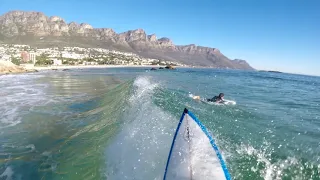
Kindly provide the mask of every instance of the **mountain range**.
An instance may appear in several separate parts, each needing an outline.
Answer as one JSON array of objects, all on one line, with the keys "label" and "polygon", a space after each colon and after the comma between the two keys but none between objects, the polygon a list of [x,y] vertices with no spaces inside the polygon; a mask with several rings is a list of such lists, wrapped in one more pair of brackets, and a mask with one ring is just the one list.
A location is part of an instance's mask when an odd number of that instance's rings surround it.
[{"label": "mountain range", "polygon": [[15,11],[11,11],[0,16],[0,43],[15,43],[26,44],[38,47],[67,46],[90,47],[97,47],[129,52],[133,52],[143,57],[150,58],[173,61],[195,66],[235,69],[254,69],[244,60],[237,59],[231,60],[224,55],[216,48],[198,46],[194,44],[184,45],[175,45],[170,39],[165,37],[159,38],[154,34],[149,35],[142,29],[131,30],[117,34],[112,28],[94,28],[89,24],[72,22],[68,23],[60,17],[56,16],[47,17],[43,12]]}]

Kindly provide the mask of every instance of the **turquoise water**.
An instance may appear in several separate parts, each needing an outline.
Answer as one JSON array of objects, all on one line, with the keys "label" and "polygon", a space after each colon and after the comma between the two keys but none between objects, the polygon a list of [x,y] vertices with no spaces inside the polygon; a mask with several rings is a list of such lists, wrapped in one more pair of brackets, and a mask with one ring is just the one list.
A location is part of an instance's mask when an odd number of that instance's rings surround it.
[{"label": "turquoise water", "polygon": [[[188,69],[149,71],[144,68],[115,68],[113,69],[90,69],[63,71],[47,71],[31,74],[0,76],[0,179],[148,179],[162,179],[166,161],[174,132],[182,112],[185,107],[192,111],[212,133],[225,159],[233,179],[320,179],[320,91],[320,77],[287,74],[230,70]],[[236,101],[236,105],[212,105],[192,100],[190,94],[199,95],[206,98],[212,97],[223,91],[226,99]]]}]

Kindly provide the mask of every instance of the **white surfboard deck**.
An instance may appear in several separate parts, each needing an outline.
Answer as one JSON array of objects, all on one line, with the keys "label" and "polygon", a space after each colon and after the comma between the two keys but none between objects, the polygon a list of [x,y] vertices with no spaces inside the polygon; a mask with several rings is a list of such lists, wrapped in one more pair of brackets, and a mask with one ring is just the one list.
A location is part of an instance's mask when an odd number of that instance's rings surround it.
[{"label": "white surfboard deck", "polygon": [[224,102],[219,103],[207,101],[208,100],[201,99],[200,101],[207,104],[214,105],[236,105],[236,102],[231,100],[226,100],[226,99],[222,101]]},{"label": "white surfboard deck", "polygon": [[224,99],[223,102],[219,103],[207,101],[206,99],[202,98],[199,96],[194,96],[193,94],[189,94],[189,98],[190,97],[195,100],[198,100],[204,103],[212,105],[236,105],[236,101],[235,101]]},{"label": "white surfboard deck", "polygon": [[185,110],[181,118],[176,131],[167,162],[166,171],[165,170],[164,180],[223,180],[227,180],[231,179],[221,154],[218,149],[211,135],[196,117],[192,113],[185,109]]}]

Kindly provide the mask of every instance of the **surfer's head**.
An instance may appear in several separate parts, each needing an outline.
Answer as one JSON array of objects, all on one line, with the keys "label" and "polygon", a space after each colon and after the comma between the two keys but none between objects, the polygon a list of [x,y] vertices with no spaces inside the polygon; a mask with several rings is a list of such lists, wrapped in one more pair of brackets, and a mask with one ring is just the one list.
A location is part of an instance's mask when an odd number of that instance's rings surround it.
[{"label": "surfer's head", "polygon": [[219,95],[220,96],[218,97],[222,99],[224,97],[224,93],[220,93]]}]

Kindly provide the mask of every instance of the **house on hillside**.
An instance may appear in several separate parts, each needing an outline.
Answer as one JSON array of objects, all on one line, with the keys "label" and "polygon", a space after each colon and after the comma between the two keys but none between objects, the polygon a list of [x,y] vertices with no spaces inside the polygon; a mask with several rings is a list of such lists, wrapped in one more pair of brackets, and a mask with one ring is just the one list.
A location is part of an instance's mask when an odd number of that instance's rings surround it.
[{"label": "house on hillside", "polygon": [[0,55],[0,59],[6,61],[11,61],[11,56],[6,54],[1,56]]},{"label": "house on hillside", "polygon": [[51,59],[52,63],[52,65],[58,66],[62,65],[62,60],[55,59]]}]

